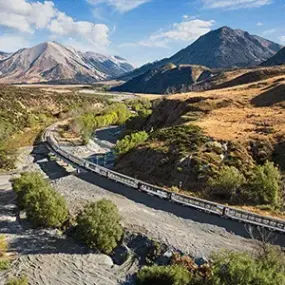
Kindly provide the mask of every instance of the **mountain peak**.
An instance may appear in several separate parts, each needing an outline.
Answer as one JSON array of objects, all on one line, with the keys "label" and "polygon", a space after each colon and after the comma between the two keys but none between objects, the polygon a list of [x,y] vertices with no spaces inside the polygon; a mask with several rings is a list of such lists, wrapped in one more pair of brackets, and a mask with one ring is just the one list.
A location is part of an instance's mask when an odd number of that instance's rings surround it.
[{"label": "mountain peak", "polygon": [[107,56],[96,53],[84,53],[72,48],[66,47],[59,43],[52,41],[47,41],[30,48],[22,49],[7,58],[0,55],[0,83],[33,83],[53,81],[53,82],[86,83],[91,83],[102,80],[109,79],[110,77],[119,76],[125,73],[133,70],[133,66],[126,61],[121,61],[111,56]]}]

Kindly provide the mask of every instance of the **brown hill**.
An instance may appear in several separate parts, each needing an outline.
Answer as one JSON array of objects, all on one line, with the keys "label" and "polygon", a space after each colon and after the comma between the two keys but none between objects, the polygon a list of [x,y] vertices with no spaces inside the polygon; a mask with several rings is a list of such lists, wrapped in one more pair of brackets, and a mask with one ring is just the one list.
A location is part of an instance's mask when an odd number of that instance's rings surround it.
[{"label": "brown hill", "polygon": [[232,87],[166,96],[156,107],[144,127],[147,131],[152,131],[148,140],[119,159],[116,166],[117,170],[166,187],[178,186],[182,182],[184,190],[195,192],[199,196],[203,196],[206,183],[209,178],[224,165],[234,166],[246,175],[251,168],[255,165],[269,160],[273,161],[285,170],[285,157],[283,149],[285,141],[285,73],[276,67],[275,69],[236,70],[228,72],[213,80],[213,84],[217,79],[218,85],[235,85]]}]

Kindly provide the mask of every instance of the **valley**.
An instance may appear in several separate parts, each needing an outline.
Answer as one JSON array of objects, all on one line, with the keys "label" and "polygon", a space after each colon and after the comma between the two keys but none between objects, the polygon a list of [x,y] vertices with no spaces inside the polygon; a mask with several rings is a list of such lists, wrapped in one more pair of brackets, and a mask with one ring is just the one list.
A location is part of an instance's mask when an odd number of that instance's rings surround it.
[{"label": "valley", "polygon": [[[83,21],[76,22],[54,8],[53,2],[38,2],[19,0],[26,4],[19,9],[28,15],[32,6],[50,5],[48,29],[54,33],[47,41],[12,50],[3,50],[0,46],[0,285],[74,284],[177,285],[285,285],[284,229],[285,223],[285,153],[285,48],[271,37],[276,31],[257,33],[265,37],[226,26],[218,27],[214,20],[204,21],[184,15],[182,25],[175,23],[169,31],[159,30],[144,40],[137,40],[135,34],[130,42],[113,45],[106,34],[116,35],[117,25],[110,29],[104,24],[89,24]],[[137,68],[122,56],[105,54],[106,50],[127,54],[125,50],[136,50],[140,46],[145,56],[149,56],[147,48],[161,48],[161,58]],[[168,45],[181,34],[187,39],[185,47],[173,53]],[[27,23],[39,30],[45,24],[43,19]],[[98,17],[96,7],[106,1],[94,1],[93,17]],[[70,35],[69,39],[59,43],[60,35]],[[105,47],[93,44],[94,38],[101,40]],[[79,44],[79,39],[88,36],[86,45]],[[195,37],[196,26],[189,28],[188,24],[201,26]],[[107,1],[110,9],[118,1]],[[11,6],[0,3],[0,7],[7,10]],[[69,24],[63,29],[58,27],[65,21]],[[136,1],[149,4],[153,1]],[[120,16],[129,10],[121,10]]]}]

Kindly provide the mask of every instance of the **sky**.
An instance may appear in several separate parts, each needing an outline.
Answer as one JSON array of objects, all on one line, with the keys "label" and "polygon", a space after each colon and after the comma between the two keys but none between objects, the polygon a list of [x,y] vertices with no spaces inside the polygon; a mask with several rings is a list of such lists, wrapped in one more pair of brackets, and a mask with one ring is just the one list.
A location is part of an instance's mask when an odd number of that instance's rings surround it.
[{"label": "sky", "polygon": [[9,52],[14,52],[19,49],[33,46],[46,41],[55,41],[75,48],[82,51],[93,51],[105,54],[119,55],[138,67],[143,64],[168,57],[197,40],[200,36],[214,29],[224,26],[245,30],[252,34],[255,34],[285,45],[285,0],[35,0],[0,0],[0,51]]}]

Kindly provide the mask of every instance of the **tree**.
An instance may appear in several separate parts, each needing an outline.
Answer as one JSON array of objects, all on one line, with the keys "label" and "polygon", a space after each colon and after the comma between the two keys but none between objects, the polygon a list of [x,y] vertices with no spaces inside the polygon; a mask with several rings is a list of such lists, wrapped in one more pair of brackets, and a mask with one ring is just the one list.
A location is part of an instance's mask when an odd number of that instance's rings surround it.
[{"label": "tree", "polygon": [[115,151],[117,155],[122,155],[126,153],[148,139],[148,135],[147,132],[143,131],[139,131],[141,132],[136,132],[129,135],[126,135],[123,139],[118,141],[115,147]]},{"label": "tree", "polygon": [[191,275],[187,270],[185,267],[177,265],[173,265],[171,266],[160,266],[144,267],[138,272],[136,281],[136,285],[186,285],[190,284],[191,279]]},{"label": "tree", "polygon": [[123,233],[122,225],[121,227],[120,222],[120,218],[118,210],[116,206],[109,200],[104,199],[94,203],[87,204],[82,211],[78,214],[77,219],[77,224],[76,231],[78,238],[84,242],[91,248],[97,248],[101,251],[108,254],[112,252],[122,237]]},{"label": "tree", "polygon": [[217,176],[209,179],[208,183],[211,188],[211,191],[212,195],[227,200],[231,200],[234,195],[235,195],[237,190],[245,183],[245,178],[242,173],[240,173],[238,169],[234,167],[224,166],[219,172]]},{"label": "tree", "polygon": [[257,165],[253,170],[248,182],[247,188],[245,194],[254,204],[269,204],[277,207],[280,203],[281,193],[281,176],[279,170],[274,166],[273,162],[269,162],[267,161],[263,166]]},{"label": "tree", "polygon": [[12,180],[12,185],[14,190],[17,194],[18,205],[21,209],[26,211],[27,217],[32,223],[36,227],[42,226],[45,227],[60,227],[67,220],[68,216],[68,210],[65,201],[51,186],[44,178],[40,173],[36,172],[28,172],[21,175],[21,177]]},{"label": "tree", "polygon": [[68,217],[68,210],[64,198],[59,195],[53,188],[49,186],[45,188],[40,188],[36,191],[32,191],[27,193],[25,198],[27,219],[28,218],[35,227],[49,227],[56,228],[61,227]]},{"label": "tree", "polygon": [[17,196],[17,201],[18,207],[22,210],[26,208],[27,206],[25,201],[26,195],[28,192],[37,191],[37,189],[44,188],[48,186],[48,183],[39,172],[25,172],[27,173],[22,173],[20,177],[11,180],[13,190],[16,192]]},{"label": "tree", "polygon": [[211,285],[262,285],[281,285],[285,284],[285,257],[281,250],[272,248],[266,253],[256,259],[245,253],[238,253],[225,251],[214,255],[213,258],[213,274],[206,284]]}]

